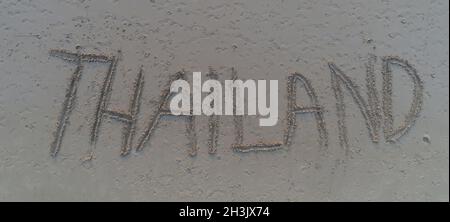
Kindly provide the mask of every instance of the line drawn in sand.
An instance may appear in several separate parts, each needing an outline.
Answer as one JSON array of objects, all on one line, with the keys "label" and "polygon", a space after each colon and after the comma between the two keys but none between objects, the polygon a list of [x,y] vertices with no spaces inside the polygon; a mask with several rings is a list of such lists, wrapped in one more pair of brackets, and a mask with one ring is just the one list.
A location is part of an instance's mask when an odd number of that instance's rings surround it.
[{"label": "line drawn in sand", "polygon": [[[382,73],[383,86],[380,94],[377,90],[374,65],[378,58],[374,55],[369,55],[369,59],[366,65],[366,76],[367,102],[362,96],[359,87],[335,64],[329,61],[328,65],[331,75],[331,86],[336,102],[336,111],[339,143],[348,154],[349,150],[348,131],[346,124],[344,94],[343,87],[347,90],[359,109],[365,122],[371,139],[373,143],[378,143],[380,139],[379,132],[382,120],[385,142],[395,142],[409,131],[417,119],[422,108],[424,87],[416,69],[405,60],[394,56],[386,56],[382,58]],[[85,63],[93,63],[108,64],[108,69],[101,90],[98,94],[99,99],[96,108],[93,124],[90,135],[90,157],[93,157],[92,150],[95,146],[99,136],[102,120],[107,117],[125,124],[122,133],[122,146],[120,150],[121,157],[128,155],[133,149],[137,152],[142,151],[156,129],[162,117],[169,116],[186,119],[186,133],[189,143],[188,155],[195,156],[198,151],[195,117],[191,108],[189,115],[174,116],[166,106],[173,94],[170,90],[170,86],[173,81],[186,78],[184,70],[172,75],[162,91],[157,111],[149,118],[149,122],[133,148],[133,141],[135,137],[137,120],[139,113],[144,83],[144,70],[141,66],[132,89],[133,93],[130,100],[129,109],[127,113],[107,109],[109,103],[117,67],[121,57],[120,50],[114,57],[101,54],[84,54],[78,47],[76,53],[58,49],[49,50],[50,56],[59,58],[76,66],[75,70],[71,75],[57,123],[50,149],[50,155],[55,158],[60,151],[62,143],[71,113],[76,103],[77,91],[82,75]],[[244,143],[244,115],[233,115],[234,132],[235,136],[231,149],[237,152],[249,152],[272,151],[291,146],[297,126],[297,114],[308,113],[314,114],[318,135],[318,140],[320,147],[326,147],[330,144],[324,117],[325,108],[320,105],[314,88],[309,80],[303,75],[299,73],[293,73],[288,77],[287,86],[287,104],[286,125],[282,141]],[[413,84],[413,97],[410,109],[399,127],[394,130],[394,120],[392,99],[393,93],[393,77],[392,66],[398,66],[408,74]],[[217,153],[220,120],[219,116],[211,115],[208,120],[208,153],[213,154]],[[296,101],[297,91],[297,82],[301,84],[307,95],[311,104],[307,107],[297,105]],[[210,67],[208,77],[217,80],[218,76],[214,69]],[[231,68],[231,75],[233,80],[237,79],[237,69]],[[233,112],[236,113],[236,103],[233,101]],[[380,107],[379,94],[382,95],[382,104]],[[236,91],[233,95],[233,100],[236,101]],[[235,91],[240,89],[235,87]]]},{"label": "line drawn in sand", "polygon": [[[309,113],[313,113],[316,121],[316,124],[319,135],[319,143],[321,147],[328,147],[328,134],[327,132],[323,114],[323,108],[319,105],[317,96],[309,80],[300,73],[295,73],[288,77],[288,84],[287,88],[288,98],[288,111],[286,119],[287,123],[286,130],[285,128],[284,143],[285,145],[289,146],[291,145],[293,136],[297,127],[296,118],[296,114]],[[301,82],[312,104],[310,107],[299,107],[296,103],[296,86],[297,81]]]}]

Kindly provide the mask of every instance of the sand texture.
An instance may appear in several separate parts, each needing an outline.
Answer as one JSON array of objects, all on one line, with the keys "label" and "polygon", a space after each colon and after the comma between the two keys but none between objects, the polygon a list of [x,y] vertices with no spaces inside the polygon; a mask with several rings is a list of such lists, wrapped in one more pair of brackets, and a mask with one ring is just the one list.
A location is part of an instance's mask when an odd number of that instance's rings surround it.
[{"label": "sand texture", "polygon": [[[449,4],[446,0],[322,0],[249,0],[243,1],[195,0],[191,1],[151,0],[0,0],[0,201],[443,201],[449,201]],[[167,91],[172,80],[180,78],[191,80],[194,71],[203,73],[202,78],[224,80],[233,78],[279,80],[279,122],[274,127],[260,127],[256,116],[190,116],[176,117],[167,115]]]}]

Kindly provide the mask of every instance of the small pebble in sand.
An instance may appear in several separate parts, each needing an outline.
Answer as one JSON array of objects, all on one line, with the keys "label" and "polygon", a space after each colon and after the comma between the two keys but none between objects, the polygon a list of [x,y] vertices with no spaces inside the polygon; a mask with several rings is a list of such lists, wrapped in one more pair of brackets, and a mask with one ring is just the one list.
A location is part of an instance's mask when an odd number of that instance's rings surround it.
[{"label": "small pebble in sand", "polygon": [[430,136],[427,134],[426,133],[423,137],[423,141],[428,144],[432,143],[431,142]]}]

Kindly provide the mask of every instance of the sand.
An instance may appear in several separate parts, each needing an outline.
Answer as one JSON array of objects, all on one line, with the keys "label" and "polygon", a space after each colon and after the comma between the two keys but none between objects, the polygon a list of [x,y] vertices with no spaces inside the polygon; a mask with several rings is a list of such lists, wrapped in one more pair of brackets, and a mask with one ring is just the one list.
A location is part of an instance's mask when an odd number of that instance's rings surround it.
[{"label": "sand", "polygon": [[[447,0],[308,1],[304,0],[196,1],[42,0],[0,1],[0,201],[449,201],[449,67],[449,4]],[[258,117],[215,116],[175,117],[159,115],[165,108],[160,105],[172,76],[182,71],[189,80],[195,71],[204,73],[203,79],[216,78],[221,81],[233,78],[279,80],[279,121],[275,127],[259,127]],[[398,140],[390,141],[391,133],[403,125],[406,118],[412,122]],[[411,66],[392,65],[387,73],[385,62],[390,58],[397,58]],[[289,83],[295,73],[300,74],[295,85],[295,98]],[[297,106],[311,108],[292,115],[293,100]],[[352,84],[346,83],[337,74],[344,74]],[[110,112],[106,114],[98,114],[99,107]],[[62,53],[58,57],[51,50]],[[361,109],[368,108],[365,116]]]}]

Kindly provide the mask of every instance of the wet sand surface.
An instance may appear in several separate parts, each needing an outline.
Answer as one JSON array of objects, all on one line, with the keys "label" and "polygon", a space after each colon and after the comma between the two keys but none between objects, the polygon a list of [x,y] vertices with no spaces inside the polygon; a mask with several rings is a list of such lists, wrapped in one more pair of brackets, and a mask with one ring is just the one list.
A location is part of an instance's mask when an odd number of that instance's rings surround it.
[{"label": "wet sand surface", "polygon": [[[42,0],[0,1],[0,201],[360,201],[449,201],[449,195],[449,101],[448,0],[309,1],[305,0],[196,1]],[[182,74],[190,81],[194,71],[203,73],[202,79],[216,78],[221,81],[233,78],[279,80],[279,123],[272,127],[259,127],[258,117],[207,116],[179,117],[160,115],[166,107],[162,102],[171,80]]]}]

